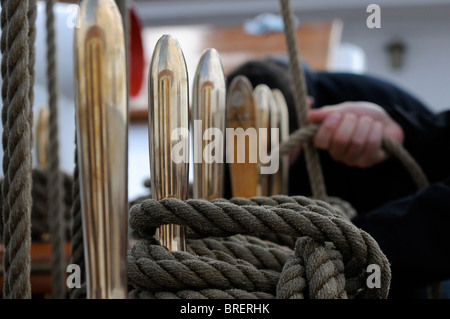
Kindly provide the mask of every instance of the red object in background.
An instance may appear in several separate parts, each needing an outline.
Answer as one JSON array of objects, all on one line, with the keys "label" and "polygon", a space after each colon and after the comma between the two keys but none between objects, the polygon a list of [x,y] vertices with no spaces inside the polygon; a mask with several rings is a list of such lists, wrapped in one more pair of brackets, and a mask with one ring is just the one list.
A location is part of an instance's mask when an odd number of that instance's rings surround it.
[{"label": "red object in background", "polygon": [[144,78],[144,73],[145,63],[143,46],[142,37],[142,27],[138,18],[134,10],[131,7],[129,15],[129,73],[129,93],[131,97],[136,97],[140,93],[142,86]]}]

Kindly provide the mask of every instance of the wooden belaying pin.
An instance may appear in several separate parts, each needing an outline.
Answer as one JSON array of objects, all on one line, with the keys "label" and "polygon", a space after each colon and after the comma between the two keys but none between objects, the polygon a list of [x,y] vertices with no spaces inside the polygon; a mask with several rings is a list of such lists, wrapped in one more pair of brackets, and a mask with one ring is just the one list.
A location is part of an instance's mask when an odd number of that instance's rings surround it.
[{"label": "wooden belaying pin", "polygon": [[87,299],[125,299],[128,293],[127,280],[126,253],[128,242],[128,130],[128,106],[126,52],[122,19],[114,0],[85,0],[81,2],[79,17],[79,28],[75,28],[75,76],[76,98],[76,117],[81,203],[86,263]]},{"label": "wooden belaying pin", "polygon": [[[280,144],[286,142],[289,138],[289,116],[287,104],[283,94],[280,89],[273,89],[272,91],[275,102],[279,110],[280,122]],[[281,194],[285,195],[289,195],[289,168],[290,164],[289,159],[289,155],[282,155],[280,163],[281,177]]]},{"label": "wooden belaying pin", "polygon": [[207,49],[203,53],[197,67],[194,80],[192,111],[193,135],[194,168],[193,193],[194,198],[203,198],[208,200],[223,197],[224,152],[226,111],[226,89],[225,78],[219,54],[215,49]]},{"label": "wooden belaying pin", "polygon": [[[149,138],[150,174],[152,196],[156,201],[169,196],[183,200],[187,199],[189,182],[189,102],[187,69],[183,53],[176,38],[170,35],[163,35],[158,41],[154,49],[149,72],[149,111],[148,116]],[[185,226],[169,224],[160,226],[157,230],[156,236],[162,246],[166,247],[170,251],[186,251],[185,232]]]},{"label": "wooden belaying pin", "polygon": [[35,142],[37,159],[37,163],[40,168],[45,168],[47,165],[47,151],[49,136],[49,115],[50,117],[49,109],[47,105],[42,105],[39,109],[36,116],[35,123],[36,127],[35,128]]},{"label": "wooden belaying pin", "polygon": [[[238,75],[232,81],[229,86],[229,90],[227,94],[227,129],[226,140],[227,164],[229,162],[232,193],[232,197],[240,197],[249,198],[259,195],[258,186],[259,165],[257,157],[258,141],[256,126],[256,112],[253,94],[253,88],[251,83],[248,78],[242,75]],[[229,134],[227,130],[233,130],[233,134]]]},{"label": "wooden belaying pin", "polygon": [[[253,93],[255,103],[256,115],[256,128],[258,132],[259,148],[258,147],[259,157],[259,165],[262,165],[261,160],[265,161],[266,159],[261,157],[267,154],[268,149],[269,151],[270,139],[270,130],[271,126],[270,119],[269,98],[270,88],[265,84],[259,84],[254,88]],[[258,179],[259,183],[258,188],[259,191],[258,196],[270,196],[270,175],[266,174],[259,174]]]},{"label": "wooden belaying pin", "polygon": [[[280,145],[280,111],[276,102],[273,95],[272,90],[268,89],[267,94],[270,116],[270,128],[271,126],[270,135],[270,141],[269,152],[272,151],[272,147],[275,148]],[[279,166],[275,173],[269,175],[270,179],[269,186],[270,184],[269,196],[282,194],[282,172]]]}]

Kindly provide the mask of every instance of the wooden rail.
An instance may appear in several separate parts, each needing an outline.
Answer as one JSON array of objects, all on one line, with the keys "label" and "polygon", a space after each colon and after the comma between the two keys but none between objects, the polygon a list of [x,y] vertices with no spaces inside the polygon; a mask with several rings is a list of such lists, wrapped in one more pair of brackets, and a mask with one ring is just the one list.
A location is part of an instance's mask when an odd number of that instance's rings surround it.
[{"label": "wooden rail", "polygon": [[[51,256],[51,244],[47,242],[34,242],[31,246],[31,274],[30,279],[33,296],[44,296],[51,294],[52,290],[52,281],[50,272],[51,262],[50,260]],[[4,248],[3,244],[0,244],[0,287],[2,287],[4,283],[3,270],[3,264]],[[64,248],[68,263],[69,265],[70,255],[70,243],[66,243]],[[2,288],[0,290],[0,296],[2,293]]]}]

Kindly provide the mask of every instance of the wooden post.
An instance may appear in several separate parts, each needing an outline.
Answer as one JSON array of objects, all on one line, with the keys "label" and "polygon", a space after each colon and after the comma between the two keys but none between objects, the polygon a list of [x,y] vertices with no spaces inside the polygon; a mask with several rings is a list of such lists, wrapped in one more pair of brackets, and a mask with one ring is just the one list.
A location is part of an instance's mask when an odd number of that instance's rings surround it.
[{"label": "wooden post", "polygon": [[[227,95],[227,128],[226,141],[227,161],[230,167],[230,172],[232,191],[232,197],[242,197],[249,198],[259,195],[258,184],[259,166],[257,158],[257,149],[256,111],[253,94],[253,88],[251,82],[245,76],[239,75],[232,80],[229,87],[229,91]],[[235,134],[228,134],[228,130],[233,130]]]}]

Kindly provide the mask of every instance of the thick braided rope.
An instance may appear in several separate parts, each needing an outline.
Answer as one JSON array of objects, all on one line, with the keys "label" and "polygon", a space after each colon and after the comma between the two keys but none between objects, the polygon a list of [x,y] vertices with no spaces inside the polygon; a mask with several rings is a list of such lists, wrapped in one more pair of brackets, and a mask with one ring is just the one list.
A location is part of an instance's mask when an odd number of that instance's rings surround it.
[{"label": "thick braided rope", "polygon": [[302,237],[297,240],[295,253],[285,265],[277,288],[277,298],[284,299],[305,299],[304,293],[308,285],[308,295],[310,299],[348,299],[345,285],[346,281],[344,273],[344,265],[342,261],[342,257],[339,252],[333,249],[332,245],[319,243],[307,237]]},{"label": "thick braided rope", "polygon": [[[75,137],[75,165],[73,175],[72,197],[71,216],[71,263],[79,265],[81,272],[81,281],[84,285],[86,280],[85,273],[84,243],[83,235],[82,220],[80,196],[79,171],[78,156],[77,143]],[[70,299],[78,299],[85,294],[80,294],[79,289],[73,288],[70,292]]]},{"label": "thick braided rope", "polygon": [[[8,100],[8,69],[7,64],[8,56],[8,43],[7,38],[9,21],[7,15],[7,0],[2,0],[1,3],[2,7],[1,16],[1,25],[2,29],[1,38],[2,59],[1,63],[2,83],[2,102],[3,100],[2,117],[3,132],[2,136],[3,156],[3,165],[4,181],[2,184],[2,191],[3,205],[2,203],[3,217],[2,238],[5,248],[9,246],[10,237],[9,224],[9,211],[10,211],[8,198],[9,184],[8,169],[10,157],[8,147],[8,140],[9,130],[7,118],[8,108],[9,103]],[[9,278],[10,259],[8,250],[6,250],[4,254],[3,263],[3,270],[4,278]],[[6,296],[10,295],[9,280],[4,280],[3,295]]]},{"label": "thick braided rope", "polygon": [[47,154],[49,160],[48,167],[48,182],[47,186],[49,195],[48,198],[50,236],[50,240],[52,245],[51,271],[52,279],[52,296],[56,299],[61,299],[65,297],[65,263],[66,259],[64,255],[65,231],[64,225],[65,221],[63,213],[63,190],[61,177],[59,169],[58,114],[57,97],[57,75],[56,56],[55,33],[55,21],[53,9],[55,0],[47,0],[46,5],[46,21],[47,37],[46,41],[47,47],[47,84],[49,96],[49,140]]},{"label": "thick braided rope", "polygon": [[218,289],[222,290],[235,289],[268,293],[275,291],[279,277],[279,273],[270,270],[258,269],[246,261],[229,258],[225,261],[208,257],[195,256],[187,252],[170,252],[160,245],[152,245],[150,241],[142,240],[136,243],[128,254],[128,271],[129,277],[135,287],[154,292],[167,291]]},{"label": "thick braided rope", "polygon": [[238,289],[218,290],[220,289],[204,289],[199,291],[189,290],[185,290],[174,292],[167,291],[154,293],[149,291],[136,289],[131,291],[129,295],[129,299],[274,299],[274,296],[270,294],[261,292],[256,292],[252,293],[244,290]]},{"label": "thick braided rope", "polygon": [[226,261],[230,258],[237,260],[243,260],[259,269],[270,269],[279,272],[282,270],[283,266],[291,255],[292,251],[273,244],[271,245],[256,237],[236,235],[235,236],[223,238],[214,238],[192,239],[188,241],[188,252],[200,256]]},{"label": "thick braided rope", "polygon": [[[130,226],[145,237],[152,236],[156,228],[166,223],[187,225],[189,230],[189,236],[200,237],[223,237],[241,234],[280,233],[286,235],[300,237],[307,236],[320,243],[331,242],[342,255],[342,259],[346,268],[345,272],[346,278],[353,278],[359,276],[361,282],[366,274],[360,269],[365,269],[370,264],[378,264],[382,270],[381,279],[382,285],[381,289],[371,290],[364,289],[358,294],[367,298],[386,298],[390,283],[390,269],[388,261],[373,238],[363,231],[355,227],[351,222],[344,218],[325,202],[306,199],[300,195],[289,198],[297,203],[288,202],[275,206],[258,206],[259,199],[252,205],[247,205],[248,199],[240,199],[229,201],[222,199],[209,202],[205,200],[191,200],[183,201],[172,198],[166,198],[159,201],[148,199],[139,204],[133,206],[130,211]],[[170,276],[181,276],[182,271],[189,271],[192,277],[196,271],[189,270],[187,265],[179,265],[180,260],[188,257],[176,257],[165,255],[156,261],[148,260],[148,256],[156,253],[151,251],[154,247],[146,243],[144,250],[141,245],[136,247],[129,257],[129,274],[131,282],[144,286],[139,288],[163,289],[171,291],[187,288]],[[161,272],[163,268],[165,280],[154,278],[156,270]],[[173,261],[164,263],[164,268],[159,261],[169,259]],[[198,284],[195,289],[207,289]],[[335,277],[340,274],[330,271]],[[239,274],[243,270],[235,269]],[[302,205],[303,202],[308,202],[306,206]],[[337,288],[343,286],[336,284]],[[166,284],[167,279],[171,284]],[[172,274],[176,270],[177,275]],[[239,206],[240,202],[245,205]],[[205,269],[210,266],[204,265]]]},{"label": "thick braided rope", "polygon": [[[7,37],[8,29],[7,8],[6,4],[7,0],[1,0],[1,5],[2,9],[1,14],[1,44],[0,44],[2,55],[1,64],[2,86],[2,121],[3,131],[2,135],[3,161],[2,166],[4,177],[2,185],[2,223],[3,227],[1,229],[2,240],[5,247],[7,247],[10,239],[9,230],[9,203],[7,199],[9,187],[9,181],[7,172],[9,164],[8,137],[9,133],[7,118],[8,103],[8,71],[7,64],[8,48]],[[4,278],[9,278],[9,254],[6,250],[3,260],[3,272]],[[9,281],[4,279],[3,294],[5,296],[9,295]]]},{"label": "thick braided rope", "polygon": [[7,199],[9,207],[9,213],[5,212],[10,224],[5,223],[5,227],[9,227],[9,241],[5,247],[9,260],[9,268],[5,281],[9,281],[9,291],[6,291],[5,298],[31,298],[30,272],[31,222],[31,140],[31,106],[29,102],[30,79],[29,70],[29,48],[28,35],[29,31],[28,16],[28,0],[10,0],[6,2],[8,26],[7,39],[8,53],[7,57],[8,91],[7,120],[9,161],[7,175],[9,185]]},{"label": "thick braided rope", "polygon": [[[38,169],[32,169],[32,192],[31,229],[31,234],[32,242],[48,242],[49,236],[47,197],[48,194],[47,189],[47,180],[48,178],[46,170]],[[72,178],[70,175],[60,172],[64,181],[64,186],[66,195],[64,201],[64,211],[66,220],[70,220],[70,208],[72,204],[71,192],[72,184]],[[67,239],[70,239],[70,229],[66,225],[65,230],[65,235]],[[0,196],[0,208],[3,204],[3,200]],[[0,220],[0,225],[2,225],[3,216]],[[0,183],[4,182],[3,178]],[[2,215],[2,211],[0,211],[0,215]]]},{"label": "thick braided rope", "polygon": [[[307,118],[308,103],[307,105],[307,90],[305,82],[303,70],[299,60],[299,55],[294,24],[293,20],[294,20],[289,0],[280,0],[281,10],[284,23],[284,29],[289,59],[289,69],[292,80],[293,90],[298,119],[298,128],[305,127],[308,123]],[[318,199],[326,199],[326,189],[323,175],[319,159],[318,153],[311,141],[304,143],[306,164],[313,196]]]},{"label": "thick braided rope", "polygon": [[[425,174],[420,166],[403,146],[392,139],[384,137],[382,143],[382,145],[386,152],[398,159],[408,172],[419,189],[426,187],[429,183]],[[279,154],[281,155],[286,154],[297,148],[298,144],[304,144],[308,141],[312,140],[317,132],[319,127],[318,125],[310,124],[297,130],[291,134],[288,140],[282,143],[279,147]]]}]

